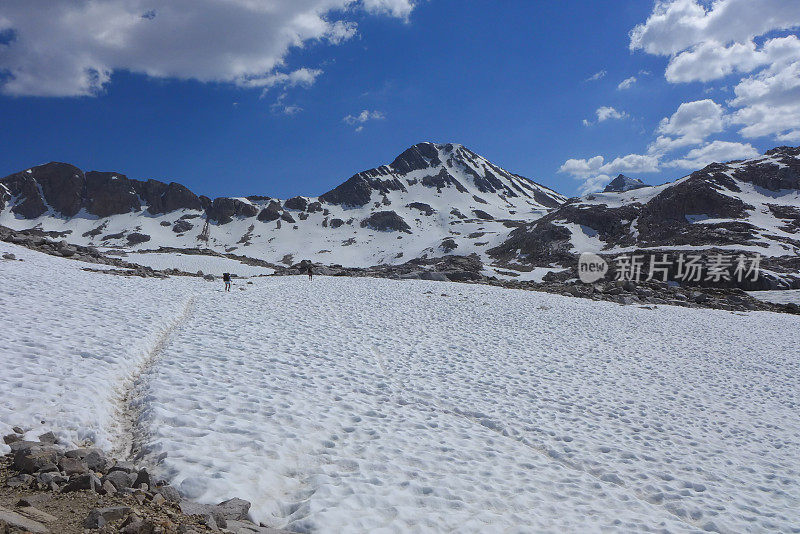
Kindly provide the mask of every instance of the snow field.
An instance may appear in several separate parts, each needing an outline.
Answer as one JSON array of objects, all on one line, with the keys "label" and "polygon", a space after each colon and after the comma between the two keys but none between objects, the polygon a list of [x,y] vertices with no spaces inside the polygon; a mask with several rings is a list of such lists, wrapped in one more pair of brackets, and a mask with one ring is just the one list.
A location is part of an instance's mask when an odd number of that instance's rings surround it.
[{"label": "snow field", "polygon": [[156,467],[189,497],[212,503],[235,496],[251,500],[254,519],[307,532],[612,532],[649,531],[792,532],[800,522],[800,366],[797,316],[660,307],[650,309],[478,285],[317,276],[310,284],[304,277],[258,278],[225,294],[219,284],[177,277],[164,280],[121,277],[80,271],[83,264],[0,243],[0,252],[13,252],[25,262],[0,260],[2,328],[0,339],[0,433],[15,425],[54,428],[63,440],[91,439],[109,450],[120,425],[115,399],[159,347],[154,365],[144,368],[140,426],[150,461],[166,456]]},{"label": "snow field", "polygon": [[179,332],[150,376],[152,399],[144,420],[153,433],[148,444],[153,456],[168,452],[161,469],[190,496],[212,503],[234,493],[252,501],[255,519],[300,531],[351,532],[459,531],[562,532],[654,530],[789,531],[798,524],[800,448],[797,317],[763,313],[744,314],[665,307],[651,310],[544,294],[471,285],[363,279],[289,277],[259,280],[245,291],[228,294],[202,293],[199,306],[207,310]]},{"label": "snow field", "polygon": [[[35,439],[44,430],[54,430],[61,439],[77,443],[90,440],[108,449],[114,436],[115,397],[158,339],[160,333],[184,308],[189,295],[184,282],[179,277],[146,285],[139,279],[85,272],[80,268],[98,266],[45,255],[14,245],[0,242],[0,254],[10,252],[23,261],[0,260],[0,384],[0,435],[8,434],[15,425],[30,429],[29,437]],[[0,452],[8,452],[6,444],[0,444]]]}]

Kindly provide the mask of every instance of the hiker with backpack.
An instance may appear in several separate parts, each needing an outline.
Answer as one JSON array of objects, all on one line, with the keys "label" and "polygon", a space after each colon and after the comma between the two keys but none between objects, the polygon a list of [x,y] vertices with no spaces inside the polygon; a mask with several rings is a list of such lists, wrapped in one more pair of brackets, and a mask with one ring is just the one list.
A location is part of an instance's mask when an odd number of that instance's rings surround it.
[{"label": "hiker with backpack", "polygon": [[231,274],[229,273],[223,273],[223,280],[225,284],[225,291],[227,292],[231,290]]}]

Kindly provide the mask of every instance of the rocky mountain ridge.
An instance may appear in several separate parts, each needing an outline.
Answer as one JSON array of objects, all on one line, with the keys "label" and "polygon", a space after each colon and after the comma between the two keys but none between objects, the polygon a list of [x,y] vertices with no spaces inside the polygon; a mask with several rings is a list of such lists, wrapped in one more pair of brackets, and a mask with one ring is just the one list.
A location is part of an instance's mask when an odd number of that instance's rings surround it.
[{"label": "rocky mountain ridge", "polygon": [[785,273],[796,279],[800,273],[796,264],[800,253],[800,147],[778,147],[750,160],[711,164],[683,178],[663,185],[632,189],[624,192],[600,193],[573,199],[541,218],[511,231],[508,240],[487,252],[495,261],[527,265],[573,264],[578,254],[588,251],[609,256],[669,250],[688,253],[714,250],[732,254],[740,252],[783,260],[775,263],[786,265]]},{"label": "rocky mountain ridge", "polygon": [[463,253],[478,253],[503,239],[510,228],[542,216],[567,198],[537,183],[507,171],[462,146],[454,144],[419,143],[402,152],[392,163],[358,173],[318,198],[298,196],[284,200],[261,195],[239,198],[198,196],[181,184],[131,179],[120,173],[84,171],[65,163],[48,163],[0,179],[0,223],[19,230],[33,227],[49,232],[60,232],[69,243],[105,247],[141,248],[159,246],[190,248],[202,245],[216,251],[239,253],[271,261],[301,256],[324,263],[339,263],[351,266],[401,262],[414,257],[439,255],[457,249]]},{"label": "rocky mountain ridge", "polygon": [[0,224],[16,230],[33,230],[73,244],[112,250],[143,251],[201,249],[290,266],[304,258],[318,265],[337,265],[351,268],[402,264],[414,259],[426,259],[452,255],[477,257],[485,267],[481,276],[499,276],[519,280],[539,280],[549,271],[573,269],[581,252],[594,252],[611,258],[621,254],[662,251],[748,253],[771,258],[770,268],[791,285],[799,278],[800,224],[800,148],[778,147],[750,160],[713,164],[673,182],[651,187],[620,174],[610,185],[612,191],[568,199],[547,188],[505,170],[460,145],[422,143],[405,150],[392,163],[361,172],[319,197],[295,197],[284,200],[263,196],[212,199],[196,195],[181,184],[133,180],[116,173],[83,172],[71,165],[50,163],[0,179]]}]

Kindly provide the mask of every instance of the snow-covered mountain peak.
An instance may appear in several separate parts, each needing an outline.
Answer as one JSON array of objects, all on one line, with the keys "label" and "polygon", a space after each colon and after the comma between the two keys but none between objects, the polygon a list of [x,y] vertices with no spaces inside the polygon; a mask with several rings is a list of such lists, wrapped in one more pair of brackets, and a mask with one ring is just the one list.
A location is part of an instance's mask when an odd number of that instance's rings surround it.
[{"label": "snow-covered mountain peak", "polygon": [[566,201],[565,197],[546,187],[518,175],[510,173],[461,145],[451,143],[443,144],[426,142],[417,144],[404,151],[390,164],[358,173],[336,188],[318,198],[324,202],[349,207],[361,207],[374,200],[373,195],[380,201],[391,192],[405,192],[404,200],[423,201],[432,194],[441,196],[445,192],[453,192],[487,205],[493,204],[516,211],[522,210],[531,213],[556,207]]},{"label": "snow-covered mountain peak", "polygon": [[46,232],[57,232],[65,239],[76,244],[139,249],[208,247],[215,250],[246,255],[275,262],[306,258],[319,262],[358,266],[403,262],[413,258],[479,253],[503,240],[514,227],[539,218],[564,202],[567,198],[531,180],[509,172],[459,144],[425,142],[409,147],[390,163],[355,174],[340,185],[318,197],[297,196],[284,200],[262,195],[210,198],[198,196],[179,183],[134,180],[115,172],[86,172],[66,163],[48,163],[0,179],[0,224],[17,229],[36,227]]},{"label": "snow-covered mountain peak", "polygon": [[615,192],[624,192],[648,186],[641,181],[641,180],[629,177],[620,173],[618,176],[607,185],[603,191],[604,193]]}]

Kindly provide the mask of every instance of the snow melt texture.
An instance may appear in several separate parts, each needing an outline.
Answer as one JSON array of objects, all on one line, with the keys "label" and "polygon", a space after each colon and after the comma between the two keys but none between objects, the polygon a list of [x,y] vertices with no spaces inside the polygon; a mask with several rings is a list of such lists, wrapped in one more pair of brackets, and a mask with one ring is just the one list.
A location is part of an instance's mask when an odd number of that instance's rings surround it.
[{"label": "snow melt texture", "polygon": [[[0,350],[5,365],[0,372],[0,432],[13,423],[33,424],[45,412],[65,436],[80,425],[93,424],[98,437],[114,435],[104,402],[114,396],[109,384],[122,384],[166,328],[182,317],[143,377],[147,385],[141,423],[150,460],[167,455],[157,468],[190,497],[209,503],[236,496],[252,501],[254,519],[300,531],[339,532],[484,532],[669,530],[680,533],[704,529],[728,532],[792,531],[800,522],[800,347],[795,316],[759,312],[746,314],[661,306],[651,309],[485,286],[417,281],[317,277],[311,282],[302,277],[256,279],[252,285],[235,281],[233,293],[223,293],[218,285],[196,280],[131,279],[80,272],[68,260],[28,258],[28,262],[0,263],[0,273],[16,281],[1,288],[6,327]],[[93,300],[75,297],[91,286]],[[107,380],[89,381],[85,373],[99,373]],[[87,368],[81,352],[96,354]]]}]

